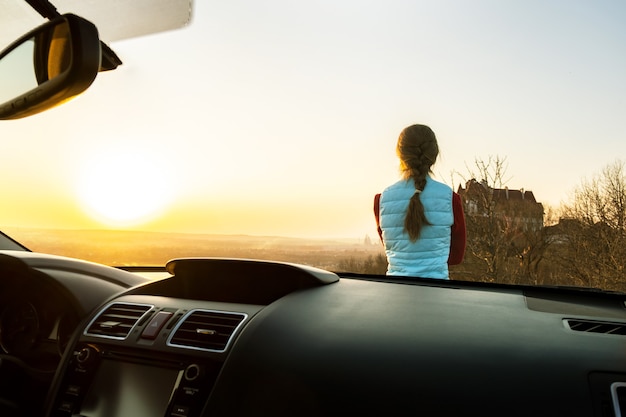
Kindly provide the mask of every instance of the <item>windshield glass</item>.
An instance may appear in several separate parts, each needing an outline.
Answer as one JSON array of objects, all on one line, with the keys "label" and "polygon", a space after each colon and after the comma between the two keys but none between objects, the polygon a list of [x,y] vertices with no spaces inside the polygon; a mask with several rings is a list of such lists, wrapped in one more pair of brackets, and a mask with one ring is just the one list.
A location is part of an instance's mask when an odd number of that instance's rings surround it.
[{"label": "windshield glass", "polygon": [[[467,241],[462,263],[450,266],[450,279],[534,285],[566,285],[626,291],[625,268],[626,173],[624,169],[626,96],[626,5],[619,1],[332,1],[272,1],[195,2],[190,25],[184,29],[109,43],[124,63],[117,70],[100,73],[90,89],[73,101],[33,117],[0,123],[2,150],[0,154],[0,229],[33,251],[69,256],[114,265],[163,265],[172,258],[195,256],[238,257],[296,262],[341,272],[386,274],[388,257],[377,228],[375,195],[402,178],[396,147],[401,130],[416,123],[430,126],[440,147],[429,177],[457,192],[464,212]],[[2,48],[13,39],[2,39]]]}]

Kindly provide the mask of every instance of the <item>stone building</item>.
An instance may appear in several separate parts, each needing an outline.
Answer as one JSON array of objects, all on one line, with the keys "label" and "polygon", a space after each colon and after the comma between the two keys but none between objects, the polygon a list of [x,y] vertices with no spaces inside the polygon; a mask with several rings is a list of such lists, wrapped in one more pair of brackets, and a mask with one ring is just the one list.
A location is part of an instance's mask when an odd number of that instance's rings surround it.
[{"label": "stone building", "polygon": [[465,189],[460,185],[457,191],[462,199],[466,216],[478,222],[482,218],[494,218],[499,220],[502,227],[506,226],[509,230],[518,232],[537,231],[543,229],[543,205],[536,200],[532,191],[522,189],[494,188],[473,179],[466,182]]}]

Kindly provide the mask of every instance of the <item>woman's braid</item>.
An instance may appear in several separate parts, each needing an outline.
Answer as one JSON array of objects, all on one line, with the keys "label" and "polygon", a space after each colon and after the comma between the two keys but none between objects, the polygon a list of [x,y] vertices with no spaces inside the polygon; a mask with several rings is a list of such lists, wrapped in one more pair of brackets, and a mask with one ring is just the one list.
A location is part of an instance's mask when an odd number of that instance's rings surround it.
[{"label": "woman's braid", "polygon": [[438,154],[438,145],[434,134],[429,127],[422,125],[412,125],[403,130],[399,137],[397,149],[398,154],[401,160],[401,168],[403,175],[406,179],[413,179],[416,191],[410,199],[404,224],[405,229],[412,242],[416,241],[419,237],[423,226],[430,224],[425,215],[424,208],[420,196],[426,185],[426,178]]}]

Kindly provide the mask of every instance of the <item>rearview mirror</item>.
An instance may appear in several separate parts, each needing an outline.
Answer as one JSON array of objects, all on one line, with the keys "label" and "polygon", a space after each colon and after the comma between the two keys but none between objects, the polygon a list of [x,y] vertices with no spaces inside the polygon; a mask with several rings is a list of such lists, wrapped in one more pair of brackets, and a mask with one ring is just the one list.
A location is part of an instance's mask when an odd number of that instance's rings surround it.
[{"label": "rearview mirror", "polygon": [[0,53],[0,120],[15,119],[35,114],[57,105],[81,93],[89,87],[95,78],[100,67],[101,49],[97,28],[91,22],[71,14],[66,14],[46,23],[23,36]]}]

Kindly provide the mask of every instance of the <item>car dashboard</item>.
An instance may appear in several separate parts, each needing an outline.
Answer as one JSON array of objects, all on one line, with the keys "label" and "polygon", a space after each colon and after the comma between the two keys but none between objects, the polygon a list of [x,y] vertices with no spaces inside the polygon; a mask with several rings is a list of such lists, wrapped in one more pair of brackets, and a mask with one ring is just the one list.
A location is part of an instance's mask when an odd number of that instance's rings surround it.
[{"label": "car dashboard", "polygon": [[74,331],[86,317],[106,299],[146,281],[137,275],[114,268],[64,257],[35,253],[25,250],[0,250],[0,416],[25,415],[41,415],[44,399]]},{"label": "car dashboard", "polygon": [[625,295],[563,289],[510,286],[421,279],[392,279],[377,276],[341,275],[298,265],[246,260],[209,258],[176,260],[167,265],[172,278],[137,286],[118,295],[97,309],[74,336],[48,397],[47,416],[255,416],[418,415],[422,413],[450,415],[614,416],[624,405],[626,378],[626,316]]}]

